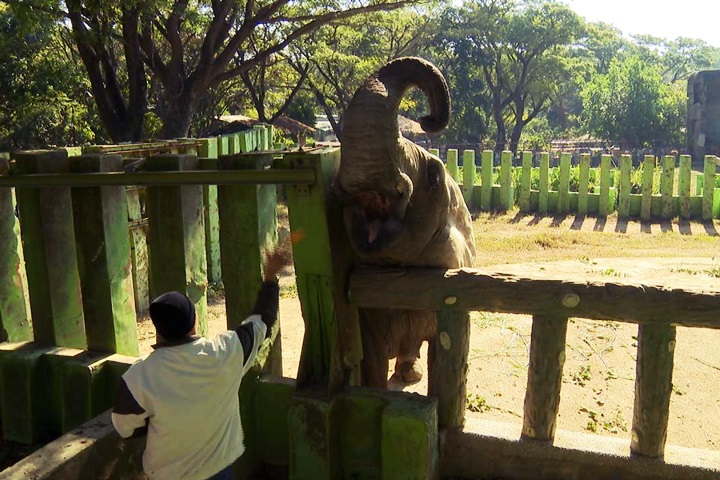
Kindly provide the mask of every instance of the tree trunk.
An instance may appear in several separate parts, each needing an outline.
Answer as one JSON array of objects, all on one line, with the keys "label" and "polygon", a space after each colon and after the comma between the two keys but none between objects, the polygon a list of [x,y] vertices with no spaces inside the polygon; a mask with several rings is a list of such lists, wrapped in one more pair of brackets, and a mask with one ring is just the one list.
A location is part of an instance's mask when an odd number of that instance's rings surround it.
[{"label": "tree trunk", "polygon": [[503,108],[500,96],[500,92],[496,91],[496,89],[492,89],[493,97],[493,118],[496,124],[496,129],[497,127],[494,151],[497,152],[501,152],[504,150],[506,141],[506,130],[503,115]]},{"label": "tree trunk", "polygon": [[523,128],[525,124],[523,120],[524,109],[524,105],[520,106],[519,107],[516,102],[517,109],[516,110],[516,116],[515,123],[512,130],[510,140],[510,144],[509,148],[513,153],[517,153],[519,141],[522,133]]},{"label": "tree trunk", "polygon": [[[195,95],[192,91],[186,94],[169,98],[166,94],[162,101],[157,113],[163,123],[163,127],[161,133],[161,138],[166,140],[180,138],[184,138],[188,136],[194,108],[194,104]],[[169,91],[165,88],[165,92]]]},{"label": "tree trunk", "polygon": [[138,10],[122,10],[122,24],[125,59],[128,75],[127,88],[129,92],[129,103],[125,98],[117,74],[117,59],[93,30],[89,29],[83,19],[81,2],[75,0],[66,2],[75,42],[89,78],[93,95],[101,121],[112,141],[116,143],[141,140],[142,128],[146,104],[146,91],[145,74],[138,42]]}]

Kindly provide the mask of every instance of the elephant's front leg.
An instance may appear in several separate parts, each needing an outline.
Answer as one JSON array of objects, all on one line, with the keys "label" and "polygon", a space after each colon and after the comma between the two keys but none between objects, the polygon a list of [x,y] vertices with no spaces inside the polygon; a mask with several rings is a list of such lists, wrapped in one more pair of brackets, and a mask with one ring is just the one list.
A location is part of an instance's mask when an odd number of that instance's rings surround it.
[{"label": "elephant's front leg", "polygon": [[403,311],[403,318],[405,325],[402,336],[399,342],[399,353],[396,362],[395,369],[395,373],[404,383],[417,383],[422,379],[423,373],[423,368],[420,362],[420,349],[424,340],[432,341],[436,333],[436,317],[433,312],[425,311]]},{"label": "elephant's front leg", "polygon": [[379,310],[371,309],[360,309],[361,334],[363,349],[363,358],[361,363],[362,385],[373,388],[387,389],[388,385],[389,350],[387,334],[389,329],[383,315],[378,315]]}]

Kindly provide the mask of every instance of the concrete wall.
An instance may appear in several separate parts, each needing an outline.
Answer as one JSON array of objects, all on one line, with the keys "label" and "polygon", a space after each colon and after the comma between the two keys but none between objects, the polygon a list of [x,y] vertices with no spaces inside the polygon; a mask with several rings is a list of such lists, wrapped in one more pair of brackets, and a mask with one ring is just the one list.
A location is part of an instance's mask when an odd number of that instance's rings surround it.
[{"label": "concrete wall", "polygon": [[688,115],[687,126],[688,148],[695,161],[699,161],[706,155],[720,155],[720,70],[708,70],[695,73],[688,80]]},{"label": "concrete wall", "polygon": [[85,423],[42,448],[11,467],[0,472],[0,480],[54,480],[87,479],[142,480],[146,478],[142,471],[142,454],[145,444],[145,439],[131,440],[122,440],[114,430],[110,418],[110,411],[106,412]]}]

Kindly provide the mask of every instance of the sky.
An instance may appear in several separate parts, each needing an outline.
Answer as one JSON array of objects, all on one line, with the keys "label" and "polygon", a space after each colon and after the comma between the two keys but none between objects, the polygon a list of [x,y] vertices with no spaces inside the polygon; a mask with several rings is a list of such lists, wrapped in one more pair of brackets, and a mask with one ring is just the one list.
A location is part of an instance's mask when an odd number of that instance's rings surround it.
[{"label": "sky", "polygon": [[720,47],[720,9],[716,0],[572,0],[564,0],[574,11],[589,21],[600,21],[612,24],[625,34],[649,34],[662,38],[673,39],[681,36],[700,39],[715,47]]}]

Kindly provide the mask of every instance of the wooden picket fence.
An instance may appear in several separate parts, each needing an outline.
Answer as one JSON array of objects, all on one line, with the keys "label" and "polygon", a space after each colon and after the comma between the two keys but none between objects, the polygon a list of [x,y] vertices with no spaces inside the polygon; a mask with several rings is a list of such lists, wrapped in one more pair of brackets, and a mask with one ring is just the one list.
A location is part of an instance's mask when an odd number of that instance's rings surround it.
[{"label": "wooden picket fence", "polygon": [[[644,157],[640,166],[635,170],[631,155],[620,155],[617,163],[611,154],[601,154],[598,167],[591,167],[591,154],[564,152],[522,152],[516,159],[509,150],[497,155],[491,151],[482,151],[478,170],[475,150],[464,150],[460,167],[458,150],[448,149],[444,161],[451,176],[460,183],[468,206],[475,210],[507,210],[516,207],[522,212],[536,212],[540,214],[571,214],[604,216],[617,212],[619,218],[638,218],[642,220],[678,218],[707,220],[720,218],[720,190],[715,170],[719,162],[718,157],[709,155],[704,158],[704,173],[694,173],[691,168],[692,160],[689,155],[667,155],[660,158],[650,155]],[[430,149],[431,154],[439,155],[439,149]],[[551,163],[559,165],[551,168]]]}]

